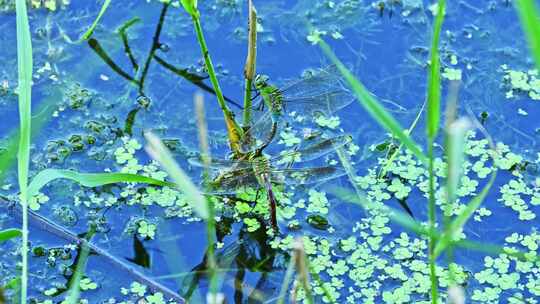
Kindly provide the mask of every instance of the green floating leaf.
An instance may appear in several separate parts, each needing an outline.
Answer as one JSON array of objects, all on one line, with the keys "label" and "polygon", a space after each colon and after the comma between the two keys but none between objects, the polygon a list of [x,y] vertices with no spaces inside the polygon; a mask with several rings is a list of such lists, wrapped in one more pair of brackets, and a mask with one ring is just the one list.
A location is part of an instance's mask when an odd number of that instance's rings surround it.
[{"label": "green floating leaf", "polygon": [[149,144],[145,148],[148,154],[161,165],[164,170],[171,176],[179,188],[187,195],[190,206],[194,209],[198,216],[206,220],[209,216],[209,212],[205,198],[200,191],[185,173],[178,165],[168,150],[159,138],[151,133],[148,132],[144,134]]},{"label": "green floating leaf", "polygon": [[1,231],[0,232],[0,243],[8,240],[12,238],[19,237],[22,235],[22,231],[18,229],[6,229]]},{"label": "green floating leaf", "polygon": [[54,169],[45,169],[38,173],[31,182],[28,189],[28,197],[31,197],[37,194],[41,188],[53,180],[62,178],[63,179],[68,179],[76,182],[86,187],[94,187],[117,183],[125,182],[144,183],[153,185],[174,187],[175,185],[169,182],[162,181],[148,177],[135,174],[121,173],[82,173],[70,170]]},{"label": "green floating leaf", "polygon": [[540,14],[534,0],[516,0],[514,3],[520,19],[523,28],[526,34],[529,46],[534,59],[535,59],[537,68],[540,70]]},{"label": "green floating leaf", "polygon": [[406,131],[397,121],[382,105],[379,101],[375,99],[359,80],[355,78],[352,74],[336,56],[327,43],[321,39],[317,42],[326,55],[338,68],[340,72],[356,95],[358,101],[381,126],[390,132],[404,144],[424,165],[428,165],[428,160],[426,156],[415,142],[408,136]]},{"label": "green floating leaf", "polygon": [[111,0],[105,0],[102,6],[98,15],[92,24],[88,29],[83,35],[81,38],[81,42],[89,39],[92,35],[99,22],[103,16],[111,2]]}]

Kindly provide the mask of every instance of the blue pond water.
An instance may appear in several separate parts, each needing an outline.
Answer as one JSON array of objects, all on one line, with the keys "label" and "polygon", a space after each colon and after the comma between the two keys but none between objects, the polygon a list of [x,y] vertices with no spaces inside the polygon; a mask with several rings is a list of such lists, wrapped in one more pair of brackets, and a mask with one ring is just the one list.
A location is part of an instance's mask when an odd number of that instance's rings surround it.
[{"label": "blue pond water", "polygon": [[[149,175],[158,170],[144,150],[143,131],[151,131],[165,140],[177,161],[195,182],[201,181],[201,170],[187,161],[199,152],[193,95],[202,89],[166,68],[187,69],[192,75],[207,76],[190,17],[181,8],[156,1],[113,1],[89,42],[78,40],[98,13],[103,1],[73,1],[54,10],[36,8],[29,11],[34,60],[33,113],[35,117],[31,156],[31,177],[46,168],[72,169],[83,172],[128,172]],[[311,282],[317,303],[428,303],[429,291],[426,239],[389,221],[385,214],[371,213],[334,195],[333,186],[354,190],[345,174],[326,182],[303,186],[287,184],[279,199],[279,235],[267,235],[268,214],[258,215],[251,196],[236,203],[249,203],[250,212],[240,212],[232,196],[218,196],[218,255],[220,288],[229,303],[277,303],[292,249],[292,237],[304,236],[306,252],[315,274]],[[495,164],[484,146],[478,154],[468,153],[460,199],[453,216],[481,190],[488,180],[472,166],[496,166],[501,170],[479,213],[463,229],[468,239],[538,253],[540,238],[536,231],[540,189],[538,182],[540,113],[538,104],[540,81],[515,11],[508,1],[453,1],[448,4],[441,39],[442,95],[445,100],[453,73],[461,72],[457,114],[479,123],[471,140],[477,143],[489,134],[502,156]],[[302,74],[331,65],[319,47],[309,42],[308,22],[318,29],[340,59],[400,123],[408,129],[421,110],[426,96],[426,82],[434,9],[429,1],[274,0],[254,2],[258,12],[257,72],[268,75],[279,88],[300,78]],[[192,214],[183,194],[154,187],[121,184],[88,189],[59,179],[42,189],[41,201],[33,203],[37,213],[78,235],[87,231],[89,222],[99,223],[92,242],[127,268],[98,253],[89,256],[82,296],[89,303],[159,303],[155,285],[140,294],[134,282],[145,283],[141,277],[160,284],[194,303],[205,303],[208,284],[205,269],[206,225]],[[390,140],[388,133],[356,101],[330,116],[340,120],[338,125],[313,122],[308,105],[304,122],[289,118],[265,152],[274,155],[297,146],[286,142],[288,134],[300,140],[306,132],[320,132],[324,138],[350,133],[353,143],[344,146],[352,162],[356,182],[372,201],[403,211],[406,204],[417,221],[427,222],[426,176],[419,165],[402,154],[382,185],[367,182],[382,169],[377,159],[385,159],[387,152],[372,148]],[[536,303],[540,295],[540,266],[491,252],[494,260],[470,248],[455,248],[453,258],[459,265],[457,280],[470,303]],[[201,21],[224,94],[239,119],[245,86],[243,72],[247,49],[247,2],[238,0],[200,1]],[[30,233],[32,247],[29,290],[33,303],[60,303],[65,295],[79,248],[33,218]],[[4,138],[2,158],[9,154],[9,139],[18,128],[15,12],[6,1],[0,1],[0,60],[0,135]],[[230,155],[223,116],[213,94],[203,93],[212,156],[225,159]],[[16,200],[18,190],[15,166],[11,167],[2,183],[3,210],[0,214],[0,229],[21,225],[16,212],[7,202]],[[17,276],[21,247],[17,239],[0,244],[0,287]],[[445,299],[448,279],[448,259],[443,255],[438,259],[441,299]],[[333,152],[300,166],[342,165],[337,155]],[[425,148],[425,115],[421,115],[411,136]],[[517,88],[509,77],[523,71],[529,88]],[[125,31],[133,61],[128,56],[119,31],[131,19],[134,23]],[[328,228],[308,224],[306,219],[315,214],[329,221]],[[391,182],[409,187],[401,204]],[[443,156],[444,136],[437,137],[436,156]],[[260,226],[251,231],[246,219],[258,216]],[[142,221],[155,228],[155,236],[144,231]],[[144,85],[133,84],[142,76],[148,61]],[[4,287],[8,299],[14,299],[14,291]],[[445,184],[444,173],[439,173],[438,186]],[[296,297],[288,287],[286,302]],[[200,82],[211,89],[209,78]],[[154,38],[160,46],[153,49]]]}]

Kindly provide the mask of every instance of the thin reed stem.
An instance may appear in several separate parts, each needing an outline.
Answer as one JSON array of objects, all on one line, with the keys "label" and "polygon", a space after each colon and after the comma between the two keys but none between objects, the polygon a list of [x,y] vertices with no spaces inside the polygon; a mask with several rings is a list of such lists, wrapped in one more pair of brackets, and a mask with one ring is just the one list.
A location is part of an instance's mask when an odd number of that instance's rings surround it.
[{"label": "thin reed stem", "polygon": [[21,282],[21,303],[27,303],[28,273],[28,244],[29,240],[28,221],[28,177],[30,157],[31,125],[31,110],[32,72],[33,66],[32,47],[30,31],[26,4],[26,0],[16,0],[16,7],[17,50],[18,76],[18,85],[19,89],[18,96],[20,127],[20,132],[18,154],[18,181],[20,193],[20,199],[22,207],[22,238],[21,251],[22,259]]},{"label": "thin reed stem", "polygon": [[243,123],[243,127],[246,128],[250,126],[251,122],[252,96],[252,91],[253,81],[255,73],[257,48],[257,13],[253,4],[252,0],[249,0],[248,5],[249,14],[248,27],[248,52],[244,69],[245,85],[244,100]]},{"label": "thin reed stem", "polygon": [[[209,289],[212,299],[216,299],[218,291],[217,269],[218,267],[215,255],[216,234],[215,215],[215,206],[209,196],[205,196],[208,211],[207,230],[207,266],[209,273],[210,288]],[[199,92],[194,95],[194,100],[196,112],[198,131],[199,143],[202,160],[204,165],[203,170],[203,184],[207,186],[210,180],[209,167],[211,159],[208,141],[208,137],[207,126],[205,116],[204,102],[203,95]]]},{"label": "thin reed stem", "polygon": [[[430,231],[435,231],[436,218],[435,193],[435,183],[434,160],[434,154],[433,150],[434,142],[434,138],[429,138],[428,142],[428,146],[429,172],[429,188],[428,211],[428,217],[429,227]],[[435,256],[433,251],[436,243],[436,239],[434,235],[430,235],[429,240],[428,252],[429,260],[430,275],[431,285],[431,302],[434,304],[438,304],[438,281],[436,273]]]},{"label": "thin reed stem", "polygon": [[227,105],[216,75],[215,71],[204,36],[202,28],[198,14],[191,15],[195,29],[198,42],[202,53],[212,86],[214,87],[219,105],[224,115],[225,121],[227,125],[227,129],[229,134],[229,140],[233,152],[239,152],[239,139],[241,134],[243,133],[236,121],[235,121],[233,112],[229,109]]}]

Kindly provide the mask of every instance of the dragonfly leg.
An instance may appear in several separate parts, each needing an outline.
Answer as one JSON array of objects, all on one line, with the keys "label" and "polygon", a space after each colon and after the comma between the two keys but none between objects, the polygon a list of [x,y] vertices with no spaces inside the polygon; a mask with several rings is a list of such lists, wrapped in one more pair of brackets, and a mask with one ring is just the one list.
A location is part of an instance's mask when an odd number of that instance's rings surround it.
[{"label": "dragonfly leg", "polygon": [[260,96],[260,93],[257,89],[256,93],[257,94],[255,94],[251,97],[251,101],[253,101]]},{"label": "dragonfly leg", "polygon": [[270,209],[271,225],[275,232],[279,232],[279,228],[277,222],[277,218],[276,209],[277,209],[276,205],[277,205],[275,197],[271,188],[267,189],[269,204]]},{"label": "dragonfly leg", "polygon": [[260,185],[257,189],[255,199],[255,203],[258,201],[261,188]]}]

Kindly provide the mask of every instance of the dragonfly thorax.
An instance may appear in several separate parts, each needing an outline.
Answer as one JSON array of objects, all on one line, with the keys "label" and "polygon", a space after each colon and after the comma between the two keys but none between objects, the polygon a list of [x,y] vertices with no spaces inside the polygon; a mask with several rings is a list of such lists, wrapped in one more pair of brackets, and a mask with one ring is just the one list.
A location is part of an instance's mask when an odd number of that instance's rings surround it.
[{"label": "dragonfly thorax", "polygon": [[282,114],[283,110],[283,96],[282,92],[278,89],[272,86],[272,90],[270,95],[269,93],[270,99],[270,109],[274,118],[278,118],[275,116],[279,116]]}]

